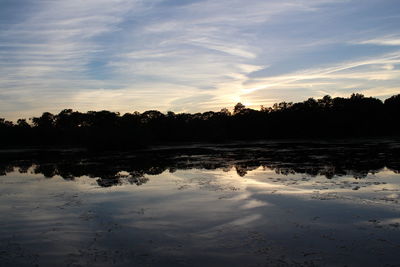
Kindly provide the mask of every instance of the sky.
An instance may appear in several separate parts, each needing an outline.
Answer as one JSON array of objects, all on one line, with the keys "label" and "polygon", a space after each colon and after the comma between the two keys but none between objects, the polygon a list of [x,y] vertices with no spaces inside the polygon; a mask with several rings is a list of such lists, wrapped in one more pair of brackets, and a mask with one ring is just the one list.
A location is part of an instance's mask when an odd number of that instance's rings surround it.
[{"label": "sky", "polygon": [[222,108],[231,108],[238,102],[257,109],[262,105],[267,106],[283,101],[303,101],[310,97],[318,98],[328,94],[332,96],[348,96],[354,92],[383,99],[400,92],[400,2],[396,0],[168,0],[0,0],[0,116],[12,120],[37,116],[46,110],[55,113],[67,108],[84,112],[91,110],[109,110],[123,113],[156,109],[161,111],[190,112],[218,111]]}]

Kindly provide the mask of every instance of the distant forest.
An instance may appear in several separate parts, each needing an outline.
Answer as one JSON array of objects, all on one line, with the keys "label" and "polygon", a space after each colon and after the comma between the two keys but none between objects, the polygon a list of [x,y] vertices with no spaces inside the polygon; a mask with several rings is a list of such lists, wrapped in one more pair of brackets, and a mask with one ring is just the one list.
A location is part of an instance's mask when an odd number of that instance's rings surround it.
[{"label": "distant forest", "polygon": [[400,136],[400,94],[392,96],[384,101],[371,97],[366,97],[361,94],[353,94],[348,98],[337,97],[333,98],[328,95],[320,99],[309,98],[305,101],[296,103],[288,102],[275,103],[272,107],[263,107],[259,110],[250,109],[239,103],[234,106],[233,113],[225,108],[218,112],[211,111],[193,114],[168,112],[165,114],[156,110],[151,110],[141,113],[137,112],[121,114],[108,111],[91,111],[83,113],[69,109],[62,110],[59,114],[45,112],[39,117],[33,117],[28,120],[20,119],[15,123],[0,118],[0,143],[1,147],[40,146],[74,146],[94,148],[129,148],[140,147],[152,144],[207,141],[218,142],[237,140],[251,140],[285,138],[327,138]]}]

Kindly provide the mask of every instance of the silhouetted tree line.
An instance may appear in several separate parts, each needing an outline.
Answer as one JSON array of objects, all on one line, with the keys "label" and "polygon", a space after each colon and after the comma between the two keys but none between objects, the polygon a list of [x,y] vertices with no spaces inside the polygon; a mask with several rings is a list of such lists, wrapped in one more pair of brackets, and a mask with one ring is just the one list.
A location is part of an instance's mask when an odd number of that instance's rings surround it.
[{"label": "silhouetted tree line", "polygon": [[232,113],[225,108],[218,112],[211,111],[193,114],[168,112],[164,114],[156,110],[150,110],[142,113],[136,112],[121,115],[115,112],[105,111],[91,111],[83,113],[70,109],[66,109],[55,115],[45,111],[42,116],[29,119],[20,119],[15,123],[0,118],[0,142],[1,146],[42,145],[55,145],[101,147],[117,148],[142,146],[148,144],[171,142],[247,140],[277,138],[351,137],[370,136],[400,136],[400,126],[398,122],[400,115],[400,94],[390,97],[383,102],[376,98],[364,96],[360,94],[353,94],[348,98],[324,96],[321,100],[311,98],[300,103],[284,102],[275,104],[271,107],[266,108],[262,106],[260,110],[249,109],[239,102],[234,108]]},{"label": "silhouetted tree line", "polygon": [[400,174],[400,143],[392,141],[386,141],[360,140],[359,142],[299,143],[288,142],[284,143],[272,142],[266,143],[227,144],[216,146],[193,146],[182,148],[147,149],[139,150],[134,153],[128,151],[112,152],[107,152],[52,150],[35,150],[7,152],[0,153],[0,176],[16,170],[22,173],[31,171],[49,178],[56,176],[60,176],[67,180],[74,180],[78,177],[83,176],[94,178],[100,186],[105,187],[127,183],[141,185],[148,181],[150,175],[157,175],[166,171],[173,172],[177,170],[196,169],[220,169],[227,171],[234,169],[240,177],[244,177],[247,173],[260,167],[275,170],[276,173],[285,175],[294,174],[305,174],[309,176],[323,175],[330,180],[336,176],[350,175],[358,179],[366,177],[369,173],[376,173],[386,168]]}]

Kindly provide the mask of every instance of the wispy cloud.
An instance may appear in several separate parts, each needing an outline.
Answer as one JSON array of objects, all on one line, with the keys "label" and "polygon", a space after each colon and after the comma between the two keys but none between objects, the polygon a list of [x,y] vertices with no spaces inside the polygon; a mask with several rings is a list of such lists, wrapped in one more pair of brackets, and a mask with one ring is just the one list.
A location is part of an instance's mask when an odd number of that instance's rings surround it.
[{"label": "wispy cloud", "polygon": [[[399,70],[394,69],[393,64],[400,64],[400,51],[397,52],[379,56],[374,58],[355,61],[346,62],[320,68],[313,68],[278,76],[252,79],[247,81],[245,84],[253,88],[243,90],[248,93],[270,87],[274,87],[305,80],[325,79],[329,80],[344,79],[380,80],[389,80],[395,78],[400,78],[399,74]],[[364,67],[366,66],[370,68],[357,71],[357,68]],[[377,65],[382,67],[380,68],[376,68]]]},{"label": "wispy cloud", "polygon": [[385,46],[400,46],[400,35],[388,35],[390,36],[385,36],[356,42],[353,43],[360,44],[367,44]]},{"label": "wispy cloud", "polygon": [[[291,97],[291,91],[295,90],[303,92],[304,97],[318,97],[326,94],[330,94],[334,96],[346,96],[350,93],[355,91],[369,95],[381,97],[382,96],[386,97],[395,94],[400,93],[399,89],[394,86],[400,82],[400,69],[393,66],[400,64],[400,52],[394,53],[386,54],[371,58],[354,61],[344,62],[328,66],[307,69],[287,74],[269,77],[261,77],[254,79],[248,79],[242,91],[242,95],[244,99],[251,99],[252,102],[262,103],[268,93],[276,98],[277,92],[284,93],[278,101],[291,100],[296,100]],[[261,90],[261,93],[256,92]]]}]

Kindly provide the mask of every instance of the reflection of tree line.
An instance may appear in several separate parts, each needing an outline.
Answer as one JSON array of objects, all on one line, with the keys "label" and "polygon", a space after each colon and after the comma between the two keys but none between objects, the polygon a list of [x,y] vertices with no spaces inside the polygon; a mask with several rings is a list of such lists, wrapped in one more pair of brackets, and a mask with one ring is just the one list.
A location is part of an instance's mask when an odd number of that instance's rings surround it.
[{"label": "reflection of tree line", "polygon": [[400,132],[400,125],[397,121],[400,116],[400,94],[388,98],[384,102],[377,98],[365,97],[360,94],[354,94],[348,98],[324,96],[320,99],[310,98],[306,101],[295,103],[281,102],[267,108],[262,106],[260,110],[250,109],[240,103],[236,104],[232,112],[225,108],[218,112],[211,111],[193,114],[168,112],[164,114],[156,110],[152,110],[141,113],[136,112],[121,114],[108,111],[91,111],[84,113],[67,109],[63,110],[57,114],[45,112],[39,117],[34,117],[29,121],[20,118],[16,123],[0,118],[0,145],[7,146],[40,145],[55,145],[80,146],[94,148],[115,148],[138,147],[148,144],[172,142],[198,141],[247,140],[275,138],[324,137],[399,136]]},{"label": "reflection of tree line", "polygon": [[321,175],[330,179],[336,176],[350,175],[356,178],[363,178],[369,173],[377,173],[385,167],[400,174],[400,148],[391,143],[381,144],[369,145],[326,145],[311,144],[306,145],[296,144],[263,144],[240,146],[226,146],[203,148],[169,149],[149,151],[144,151],[134,154],[129,153],[99,154],[54,152],[31,152],[23,156],[9,154],[1,156],[0,171],[1,175],[12,172],[16,166],[21,173],[25,173],[31,170],[35,173],[42,174],[46,177],[60,176],[67,180],[73,180],[77,177],[84,176],[96,178],[99,185],[105,187],[126,183],[140,185],[148,181],[148,175],[157,175],[166,171],[173,172],[177,170],[194,169],[202,169],[230,171],[234,168],[239,176],[244,176],[249,172],[260,167],[273,170],[277,173],[282,175],[297,174],[305,174],[311,176]]}]

